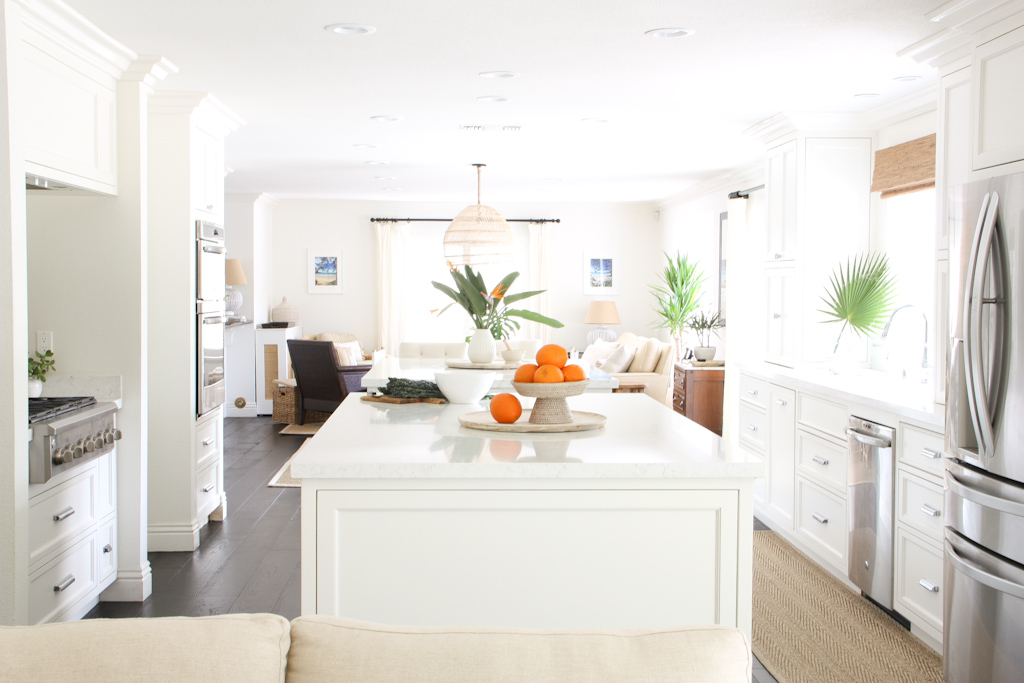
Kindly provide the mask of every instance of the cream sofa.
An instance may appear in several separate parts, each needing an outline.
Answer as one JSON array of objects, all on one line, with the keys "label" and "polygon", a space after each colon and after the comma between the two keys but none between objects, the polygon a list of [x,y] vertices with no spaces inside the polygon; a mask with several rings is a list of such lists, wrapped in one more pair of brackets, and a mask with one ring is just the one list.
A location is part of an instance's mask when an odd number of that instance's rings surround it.
[{"label": "cream sofa", "polygon": [[5,683],[72,681],[76,683],[144,683],[209,681],[219,683],[547,683],[582,682],[593,683],[750,683],[752,658],[745,637],[738,629],[714,626],[650,630],[530,630],[503,628],[394,627],[329,617],[300,617],[290,623],[280,616],[267,614],[236,614],[201,618],[105,619],[21,627],[0,627],[0,679]]},{"label": "cream sofa", "polygon": [[[672,407],[672,397],[674,377],[675,356],[674,345],[651,338],[640,337],[630,332],[622,334],[614,343],[614,347],[625,346],[635,349],[651,346],[646,351],[656,348],[658,353],[656,363],[645,353],[642,359],[639,354],[634,357],[626,371],[609,373],[621,382],[646,382],[648,385],[644,392],[667,406]],[[610,347],[598,351],[598,345],[588,346],[581,358],[599,367]],[[641,366],[654,368],[648,371],[641,371]]]}]

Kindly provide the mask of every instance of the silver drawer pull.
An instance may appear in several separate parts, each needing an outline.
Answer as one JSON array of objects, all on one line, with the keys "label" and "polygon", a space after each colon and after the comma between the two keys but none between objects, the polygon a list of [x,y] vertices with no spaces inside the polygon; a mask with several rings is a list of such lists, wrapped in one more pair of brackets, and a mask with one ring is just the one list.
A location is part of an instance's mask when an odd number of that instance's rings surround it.
[{"label": "silver drawer pull", "polygon": [[784,399],[776,399],[775,403],[778,405],[782,406],[786,406],[788,402]]},{"label": "silver drawer pull", "polygon": [[931,459],[938,459],[941,457],[941,453],[933,449],[927,448],[923,448],[920,453],[921,456]]},{"label": "silver drawer pull", "polygon": [[780,253],[775,253],[774,256],[775,260],[779,260],[781,259],[783,255]]},{"label": "silver drawer pull", "polygon": [[205,446],[209,446],[213,444],[215,440],[215,437],[210,437],[210,438],[203,440],[202,445]]},{"label": "silver drawer pull", "polygon": [[930,592],[936,593],[939,592],[939,588],[940,587],[923,578],[919,580],[919,584],[924,588]]},{"label": "silver drawer pull", "polygon": [[73,575],[68,575],[58,584],[53,587],[54,592],[62,592],[72,585],[76,580]]},{"label": "silver drawer pull", "polygon": [[102,549],[102,553],[107,554],[112,553],[113,549],[112,545],[110,544],[106,544]]},{"label": "silver drawer pull", "polygon": [[215,488],[215,483],[211,483],[204,487],[202,491],[205,493],[209,493],[210,492]]},{"label": "silver drawer pull", "polygon": [[773,318],[775,319],[779,319],[783,316],[779,313],[773,313]]},{"label": "silver drawer pull", "polygon": [[64,520],[75,514],[76,510],[70,506],[53,515],[53,522],[59,522]]},{"label": "silver drawer pull", "polygon": [[932,517],[937,517],[940,515],[940,511],[924,503],[920,508],[921,512]]},{"label": "silver drawer pull", "polygon": [[829,463],[828,459],[818,455],[814,455],[812,459],[814,462],[819,464],[826,467]]},{"label": "silver drawer pull", "polygon": [[811,517],[816,521],[822,524],[828,524],[828,519],[820,514],[814,513]]},{"label": "silver drawer pull", "polygon": [[752,431],[755,432],[759,429],[758,428],[756,425],[750,424],[746,426],[748,427],[747,428]]},{"label": "silver drawer pull", "polygon": [[746,392],[749,394],[755,396],[759,394],[758,390],[754,389],[750,389]]}]

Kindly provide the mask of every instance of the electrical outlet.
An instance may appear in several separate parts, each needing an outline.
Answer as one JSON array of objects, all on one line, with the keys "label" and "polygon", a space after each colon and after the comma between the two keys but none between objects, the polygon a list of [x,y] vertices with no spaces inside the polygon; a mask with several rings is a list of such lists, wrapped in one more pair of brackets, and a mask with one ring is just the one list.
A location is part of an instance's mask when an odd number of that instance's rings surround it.
[{"label": "electrical outlet", "polygon": [[37,352],[44,354],[48,351],[53,351],[53,332],[49,331],[37,331]]}]

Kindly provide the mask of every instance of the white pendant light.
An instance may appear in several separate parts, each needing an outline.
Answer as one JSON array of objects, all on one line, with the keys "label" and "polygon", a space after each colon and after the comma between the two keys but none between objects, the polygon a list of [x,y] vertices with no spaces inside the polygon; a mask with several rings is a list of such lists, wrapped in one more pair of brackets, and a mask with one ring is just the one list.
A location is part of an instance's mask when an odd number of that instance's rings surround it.
[{"label": "white pendant light", "polygon": [[504,263],[511,262],[513,258],[513,238],[511,228],[505,219],[493,208],[480,203],[480,175],[483,164],[472,164],[477,167],[478,183],[478,203],[462,210],[450,224],[444,235],[444,258],[454,265],[465,265],[478,266],[484,264]]}]

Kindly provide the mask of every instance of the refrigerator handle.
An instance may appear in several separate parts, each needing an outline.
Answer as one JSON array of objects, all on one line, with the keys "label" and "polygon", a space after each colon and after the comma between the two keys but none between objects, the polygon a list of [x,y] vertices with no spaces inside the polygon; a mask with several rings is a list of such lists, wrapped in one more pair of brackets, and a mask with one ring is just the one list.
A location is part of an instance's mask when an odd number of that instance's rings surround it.
[{"label": "refrigerator handle", "polygon": [[[996,221],[998,214],[999,194],[992,192],[979,242],[974,273],[972,278],[973,290],[971,296],[971,327],[966,331],[974,349],[969,357],[977,417],[981,431],[979,437],[984,446],[983,454],[992,457],[995,447],[993,429],[993,420],[984,361],[985,350],[982,341],[982,308],[985,303],[985,281],[991,263],[990,258],[996,233]],[[997,389],[997,382],[993,382],[993,389]],[[995,369],[990,367],[996,377]]]},{"label": "refrigerator handle", "polygon": [[1024,516],[1024,504],[1011,500],[980,491],[962,482],[956,478],[951,470],[947,470],[947,486],[949,491],[963,499],[991,509],[1017,516]]},{"label": "refrigerator handle", "polygon": [[[989,431],[984,430],[985,421],[982,417],[979,404],[982,397],[978,395],[978,386],[984,387],[982,376],[980,355],[981,351],[980,328],[981,297],[974,295],[976,287],[982,289],[984,282],[984,272],[979,273],[979,264],[982,255],[981,244],[990,206],[991,193],[986,193],[981,206],[972,244],[963,292],[963,334],[965,387],[971,418],[978,441],[979,457],[989,452]],[[979,274],[981,284],[978,286]]]},{"label": "refrigerator handle", "polygon": [[947,538],[944,543],[946,552],[946,557],[953,569],[997,591],[1011,595],[1024,600],[1024,586],[997,576],[984,570],[974,563],[960,555]]}]

